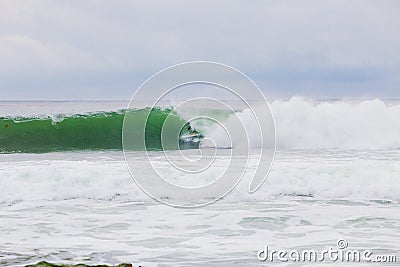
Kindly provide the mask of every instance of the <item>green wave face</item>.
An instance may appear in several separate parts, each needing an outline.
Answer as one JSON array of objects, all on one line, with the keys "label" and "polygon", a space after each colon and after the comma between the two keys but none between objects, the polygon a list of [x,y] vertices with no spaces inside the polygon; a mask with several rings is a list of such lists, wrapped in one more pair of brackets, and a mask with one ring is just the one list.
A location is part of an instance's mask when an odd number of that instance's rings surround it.
[{"label": "green wave face", "polygon": [[[81,115],[75,115],[63,118],[58,121],[51,118],[0,118],[0,153],[12,153],[16,152],[33,153],[41,153],[57,151],[86,150],[122,150],[122,128],[125,112],[124,110],[119,112],[104,112]],[[179,116],[167,116],[173,111],[169,109],[159,109],[155,108],[150,111],[148,118],[145,132],[146,142],[146,149],[153,150],[158,150],[162,149],[161,142],[161,132],[165,118],[176,120],[176,124],[181,126],[183,121],[185,126],[182,130],[180,134],[191,132],[189,123],[185,123]],[[129,111],[131,115],[140,116],[149,110],[139,110]],[[182,147],[189,148],[194,148],[197,144],[181,141]],[[143,129],[132,129],[135,131],[143,131]]]}]

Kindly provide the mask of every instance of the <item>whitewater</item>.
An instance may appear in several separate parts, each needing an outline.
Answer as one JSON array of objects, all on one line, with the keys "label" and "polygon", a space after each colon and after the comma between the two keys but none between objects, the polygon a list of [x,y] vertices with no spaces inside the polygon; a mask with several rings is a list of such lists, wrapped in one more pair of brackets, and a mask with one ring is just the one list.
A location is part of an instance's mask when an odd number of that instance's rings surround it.
[{"label": "whitewater", "polygon": [[[191,266],[260,266],[256,252],[268,244],[280,249],[322,248],[335,245],[337,239],[345,238],[352,248],[377,249],[382,253],[399,255],[400,239],[400,102],[396,100],[341,100],[317,101],[295,96],[288,100],[278,100],[270,102],[276,126],[277,148],[274,164],[264,185],[254,195],[247,192],[250,176],[256,167],[257,153],[251,154],[246,173],[239,185],[228,195],[213,205],[197,209],[177,209],[160,204],[142,192],[130,177],[120,145],[121,129],[126,102],[0,102],[0,263],[6,266],[22,266],[44,260],[56,262],[115,263],[128,261],[150,266]],[[193,179],[174,175],[165,161],[162,152],[156,149],[149,152],[156,165],[169,174],[170,182],[186,186],[201,186],[214,178],[203,175]],[[214,140],[217,147],[227,149],[227,140],[218,128],[208,125],[192,125],[193,129]],[[152,134],[157,135],[159,125],[174,106],[169,102],[155,113]],[[250,111],[241,107],[235,111],[248,129],[254,129]],[[212,114],[229,125],[233,113],[210,110]],[[251,148],[259,147],[257,132],[249,130]],[[176,119],[185,121],[192,115],[190,110],[176,114]],[[135,151],[138,161],[146,159],[142,151]],[[188,149],[186,156],[196,156],[196,149]],[[221,157],[216,160],[222,167],[227,159]],[[38,138],[33,137],[36,130],[42,133]]]}]

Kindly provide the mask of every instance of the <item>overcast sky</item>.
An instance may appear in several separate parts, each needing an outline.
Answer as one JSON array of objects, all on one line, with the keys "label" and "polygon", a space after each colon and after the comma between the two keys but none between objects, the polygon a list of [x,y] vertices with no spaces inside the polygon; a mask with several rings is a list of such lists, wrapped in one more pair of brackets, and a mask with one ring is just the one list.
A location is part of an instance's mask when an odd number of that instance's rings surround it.
[{"label": "overcast sky", "polygon": [[0,100],[47,99],[57,100],[74,99],[129,99],[137,87],[152,74],[168,66],[186,61],[201,60],[215,61],[234,66],[250,76],[270,98],[287,98],[294,95],[298,95],[314,98],[400,98],[400,1],[390,0],[274,1],[147,1],[33,1],[0,0]]}]

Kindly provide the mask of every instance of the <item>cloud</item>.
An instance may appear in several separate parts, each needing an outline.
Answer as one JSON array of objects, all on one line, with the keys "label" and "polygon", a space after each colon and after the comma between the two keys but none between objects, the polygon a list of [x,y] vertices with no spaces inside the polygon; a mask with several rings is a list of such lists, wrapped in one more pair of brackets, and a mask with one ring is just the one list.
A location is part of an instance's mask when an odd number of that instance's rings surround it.
[{"label": "cloud", "polygon": [[0,54],[1,62],[0,66],[3,73],[18,73],[24,71],[33,71],[37,70],[46,71],[56,70],[60,71],[83,70],[102,70],[102,64],[97,56],[81,50],[77,47],[71,46],[65,43],[49,42],[44,43],[36,39],[21,35],[0,35]]},{"label": "cloud", "polygon": [[[76,98],[82,90],[87,90],[87,97],[96,92],[107,98],[115,95],[129,99],[132,88],[155,72],[169,65],[192,60],[211,60],[233,65],[254,78],[267,90],[273,90],[276,95],[306,94],[331,97],[350,95],[369,95],[395,98],[399,82],[400,62],[400,2],[393,0],[373,1],[369,0],[337,1],[258,1],[250,4],[244,1],[105,1],[33,1],[1,1],[0,6],[0,97],[12,98],[17,96],[19,91],[39,97],[47,96]],[[62,91],[67,89],[71,91],[69,96]],[[28,77],[29,81],[23,81],[20,77]]]}]

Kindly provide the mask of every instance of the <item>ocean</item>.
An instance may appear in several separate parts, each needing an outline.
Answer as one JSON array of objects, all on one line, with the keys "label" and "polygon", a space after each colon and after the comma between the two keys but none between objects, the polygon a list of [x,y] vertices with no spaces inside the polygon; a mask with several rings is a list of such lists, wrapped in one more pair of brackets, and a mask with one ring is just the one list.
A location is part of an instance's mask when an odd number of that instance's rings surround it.
[{"label": "ocean", "polygon": [[[247,192],[251,174],[256,168],[257,153],[251,154],[243,179],[229,194],[211,205],[192,209],[171,207],[157,202],[142,191],[130,176],[122,148],[122,125],[127,101],[0,102],[0,266],[23,266],[43,261],[59,263],[112,264],[130,262],[144,266],[260,266],[268,264],[306,266],[311,263],[304,261],[259,260],[258,255],[267,245],[270,249],[287,251],[322,250],[330,247],[338,249],[338,240],[345,241],[349,249],[373,252],[372,256],[395,255],[400,262],[400,102],[396,100],[345,100],[315,101],[293,96],[290,100],[273,100],[271,107],[276,125],[277,149],[270,173],[262,187],[254,194]],[[166,174],[171,183],[189,187],[203,185],[213,181],[211,176],[198,175],[193,179],[175,174],[166,163],[158,135],[164,118],[173,111],[174,103],[166,103],[153,111],[146,144],[153,164]],[[212,126],[205,124],[186,128],[184,135],[192,136],[195,132],[195,138],[182,143],[189,158],[196,156],[198,138],[213,136],[215,146],[229,152],[231,148],[225,144],[225,140]],[[238,113],[246,121],[246,108],[239,107],[230,113],[209,109],[222,121],[228,121],[232,113]],[[139,166],[148,158],[139,150],[132,152]],[[342,262],[345,266],[369,266],[371,262]],[[226,156],[216,156],[217,167],[223,168]],[[174,118],[185,123],[189,114],[177,113]],[[327,260],[313,264],[317,266],[328,264],[336,266],[338,262]],[[258,147],[257,143],[249,130],[252,147]],[[172,155],[177,163],[185,158]],[[392,261],[381,264],[396,266]]]}]

